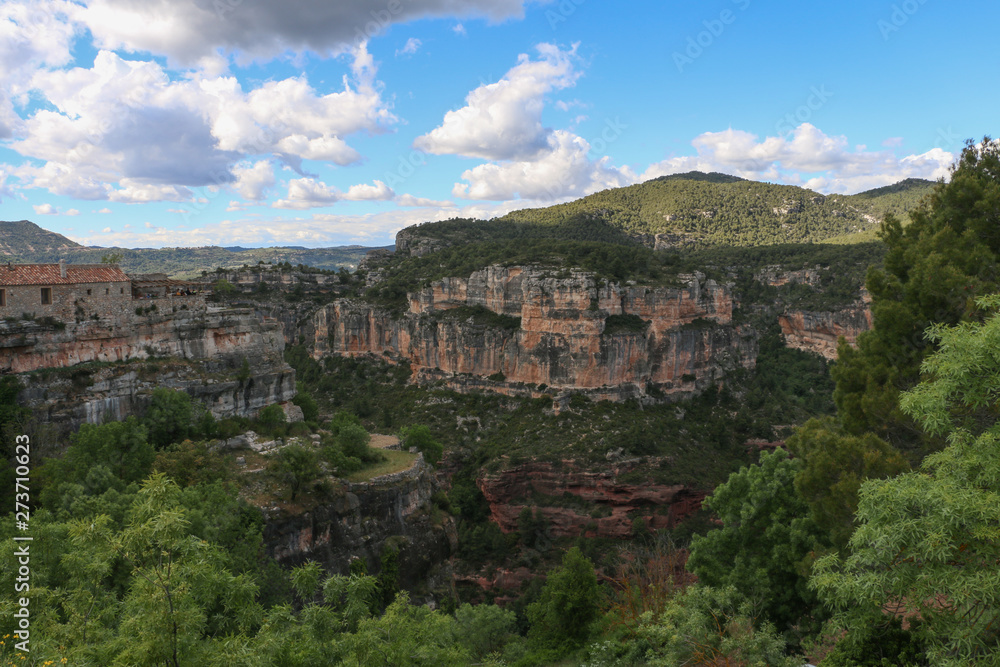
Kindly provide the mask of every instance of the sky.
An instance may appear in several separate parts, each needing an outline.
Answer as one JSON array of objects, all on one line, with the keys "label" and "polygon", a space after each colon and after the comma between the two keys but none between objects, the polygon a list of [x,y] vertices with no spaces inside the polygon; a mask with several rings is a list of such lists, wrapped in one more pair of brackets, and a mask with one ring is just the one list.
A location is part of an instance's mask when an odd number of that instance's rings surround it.
[{"label": "sky", "polygon": [[77,0],[5,0],[0,5],[0,220],[29,220],[86,245],[137,247],[390,245],[397,231],[409,225],[457,217],[492,218],[514,210],[554,204],[672,173],[716,171],[751,179],[849,194],[910,178],[944,179],[966,140],[998,135],[1000,49],[982,29],[998,24],[1000,4],[992,2],[846,0],[818,3],[784,0],[635,1],[585,0]]}]

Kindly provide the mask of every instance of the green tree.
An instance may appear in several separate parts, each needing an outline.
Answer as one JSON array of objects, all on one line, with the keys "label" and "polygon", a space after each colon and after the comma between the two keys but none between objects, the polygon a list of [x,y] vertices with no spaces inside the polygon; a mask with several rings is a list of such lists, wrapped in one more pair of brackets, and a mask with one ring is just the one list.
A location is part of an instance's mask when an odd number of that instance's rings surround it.
[{"label": "green tree", "polygon": [[812,610],[816,596],[807,587],[808,557],[822,535],[809,515],[809,508],[795,492],[794,481],[803,464],[800,460],[790,459],[783,449],[761,455],[760,463],[734,473],[705,500],[704,505],[715,513],[722,522],[722,527],[692,538],[688,567],[704,585],[723,588],[731,586],[747,599],[761,601],[764,616],[783,631]]},{"label": "green tree", "polygon": [[471,605],[466,603],[461,605],[455,612],[455,635],[458,643],[466,648],[474,660],[480,660],[493,653],[499,653],[516,632],[516,616],[514,612],[491,604]]},{"label": "green tree", "polygon": [[900,453],[872,433],[859,436],[847,435],[833,418],[812,419],[797,430],[786,442],[788,449],[804,463],[795,478],[795,490],[809,505],[812,519],[836,549],[844,550],[854,529],[854,515],[857,508],[858,489],[864,480],[890,477],[910,469]]},{"label": "green tree", "polygon": [[291,491],[291,501],[295,500],[297,494],[304,485],[318,477],[320,473],[317,454],[313,449],[293,444],[281,448],[276,455],[272,469],[288,483]]},{"label": "green tree", "polygon": [[404,449],[408,449],[415,446],[419,452],[423,453],[425,460],[432,465],[437,465],[443,453],[443,445],[436,440],[432,435],[429,428],[424,425],[417,425],[409,427],[405,427],[400,430],[399,436]]},{"label": "green tree", "polygon": [[849,432],[859,436],[870,431],[897,447],[912,449],[920,444],[924,434],[910,417],[899,410],[898,394],[917,385],[921,363],[937,346],[923,336],[926,328],[935,323],[954,324],[961,321],[979,320],[983,314],[975,307],[975,297],[997,291],[1000,243],[1000,144],[987,138],[978,146],[969,141],[952,171],[949,183],[940,182],[925,204],[910,212],[910,225],[904,226],[892,216],[887,216],[880,234],[888,249],[882,269],[871,269],[865,284],[872,297],[873,328],[859,336],[856,350],[844,343],[839,348],[839,359],[831,371],[836,384],[834,397],[842,423]]},{"label": "green tree", "polygon": [[262,408],[258,414],[257,419],[257,426],[265,433],[275,434],[287,424],[287,419],[283,409],[280,405],[274,404]]},{"label": "green tree", "polygon": [[996,521],[1000,513],[1000,426],[996,421],[1000,380],[1000,314],[1000,297],[980,298],[975,306],[993,314],[985,323],[965,322],[952,327],[936,325],[927,333],[939,350],[922,364],[926,378],[919,386],[901,395],[901,409],[932,435],[947,438],[947,447],[925,458],[920,470],[885,480],[869,480],[862,485],[857,515],[858,527],[850,541],[851,555],[843,561],[831,555],[817,562],[812,583],[839,612],[843,626],[850,628],[881,616],[885,609],[921,614],[931,665],[1000,665],[1000,568],[1000,524]]},{"label": "green tree", "polygon": [[190,396],[183,391],[160,387],[153,390],[150,405],[143,418],[143,423],[147,428],[150,440],[156,448],[160,449],[171,443],[179,442],[190,435],[194,412]]},{"label": "green tree", "polygon": [[539,599],[527,607],[527,616],[530,623],[529,639],[541,648],[549,648],[559,651],[572,650],[582,646],[590,634],[592,624],[599,615],[600,594],[592,562],[584,556],[576,546],[564,554],[561,565],[548,574]]},{"label": "green tree", "polygon": [[313,396],[300,388],[297,392],[296,396],[292,399],[293,404],[299,407],[303,412],[303,420],[306,422],[316,422],[319,418],[319,408],[317,403]]}]

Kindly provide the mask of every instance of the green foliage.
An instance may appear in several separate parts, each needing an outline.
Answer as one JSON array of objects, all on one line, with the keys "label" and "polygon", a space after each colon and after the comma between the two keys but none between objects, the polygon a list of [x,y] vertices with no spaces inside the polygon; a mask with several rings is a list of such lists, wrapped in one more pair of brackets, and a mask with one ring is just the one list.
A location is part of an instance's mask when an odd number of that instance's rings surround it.
[{"label": "green foliage", "polygon": [[304,485],[318,477],[320,473],[317,453],[311,448],[293,444],[281,448],[277,453],[272,464],[272,470],[288,484],[291,492],[290,500],[294,501],[298,492]]},{"label": "green foliage", "polygon": [[608,316],[605,321],[605,326],[603,331],[603,335],[613,335],[617,333],[643,333],[648,329],[650,322],[642,319],[641,317],[631,314],[618,314]]},{"label": "green foliage", "polygon": [[897,447],[929,449],[938,444],[928,440],[898,406],[898,394],[918,384],[920,364],[937,347],[923,336],[926,328],[935,323],[950,324],[981,320],[982,314],[975,306],[975,297],[998,290],[999,225],[995,211],[1000,207],[1000,145],[986,138],[981,147],[968,142],[947,183],[940,183],[925,204],[910,212],[911,223],[904,227],[896,218],[888,217],[882,227],[881,236],[888,248],[883,269],[872,269],[866,283],[872,298],[873,329],[859,336],[857,351],[842,345],[833,376],[837,383],[835,397],[842,422],[849,432],[859,435],[869,430]]},{"label": "green foliage", "polygon": [[529,639],[541,648],[571,649],[581,646],[591,634],[591,626],[599,614],[600,595],[593,564],[574,546],[563,557],[561,566],[549,573],[539,599],[527,607],[527,616],[530,623]]},{"label": "green foliage", "polygon": [[921,640],[918,628],[920,624],[916,619],[909,620],[910,628],[903,630],[901,619],[880,615],[874,615],[866,622],[852,626],[831,651],[823,659],[823,667],[924,667],[930,665],[926,656],[926,644]]},{"label": "green foliage", "polygon": [[251,371],[248,359],[244,356],[239,370],[236,376],[237,381],[242,385],[246,383],[251,378]]},{"label": "green foliage", "polygon": [[[995,517],[1000,516],[1000,426],[996,421],[1000,363],[995,352],[1000,338],[1000,315],[992,314],[985,323],[965,322],[952,327],[934,326],[928,334],[939,350],[924,362],[925,381],[900,397],[903,411],[930,433],[947,437],[947,447],[925,458],[921,470],[885,480],[868,480],[860,489],[856,531],[850,541],[851,556],[841,561],[831,555],[817,562],[812,583],[839,612],[841,624],[851,628],[887,608],[921,615],[929,662],[936,665],[996,664],[1000,653],[996,628],[1000,618],[1000,581],[995,564],[1000,560],[1000,530]],[[1000,297],[980,298],[975,307],[993,313],[1000,307]]]},{"label": "green foliage", "polygon": [[382,460],[381,454],[369,446],[370,436],[366,430],[358,423],[346,423],[340,427],[336,437],[342,451],[348,457],[353,457],[367,464],[374,463]]},{"label": "green foliage", "polygon": [[170,443],[179,442],[191,434],[194,410],[190,396],[186,392],[158,386],[152,393],[150,405],[145,414],[142,421],[147,429],[150,441],[157,449],[161,449]]},{"label": "green foliage", "polygon": [[303,411],[303,421],[308,422],[316,422],[319,418],[319,407],[312,395],[305,391],[299,390],[291,402]]},{"label": "green foliage", "polygon": [[717,514],[724,526],[701,536],[693,536],[688,567],[706,586],[735,588],[743,598],[762,601],[762,615],[784,631],[814,608],[815,595],[807,588],[807,559],[821,535],[809,514],[809,507],[795,494],[794,479],[803,466],[801,461],[789,458],[785,451],[779,449],[772,453],[763,452],[759,463],[731,475],[703,504]]},{"label": "green foliage", "polygon": [[258,413],[256,421],[259,429],[268,434],[275,434],[287,424],[287,420],[283,409],[280,405],[274,404],[262,408]]},{"label": "green foliage", "polygon": [[513,331],[520,328],[521,318],[494,312],[481,305],[461,306],[441,311],[439,315],[443,319],[452,319],[462,321],[472,320],[474,324],[487,328]]},{"label": "green foliage", "polygon": [[430,430],[426,425],[416,425],[409,427],[405,427],[401,429],[399,435],[402,447],[406,449],[414,447],[423,454],[426,461],[432,465],[437,465],[441,458],[443,453],[443,445],[435,439]]},{"label": "green foliage", "polygon": [[380,562],[380,569],[376,578],[377,584],[377,590],[383,606],[388,606],[396,597],[399,592],[399,567],[398,562],[399,550],[393,546],[388,544],[383,547]]},{"label": "green foliage", "polygon": [[684,592],[672,599],[663,613],[657,617],[647,614],[636,632],[636,639],[632,640],[633,647],[602,647],[604,653],[642,652],[642,661],[638,663],[652,667],[673,667],[678,665],[764,665],[779,667],[799,667],[803,660],[785,656],[785,643],[773,625],[760,619],[760,610],[733,587],[717,589],[702,585],[689,586]]},{"label": "green foliage", "polygon": [[873,434],[866,434],[860,437],[846,434],[832,418],[810,420],[785,442],[788,448],[804,464],[795,478],[796,493],[809,504],[812,519],[828,538],[834,547],[843,552],[854,529],[854,515],[857,508],[859,487],[864,480],[891,477],[908,470],[909,466],[899,452]]},{"label": "green foliage", "polygon": [[155,454],[152,445],[148,442],[146,429],[132,416],[121,422],[111,422],[101,425],[83,424],[77,433],[70,437],[70,445],[62,459],[52,459],[46,462],[39,471],[41,476],[47,483],[42,499],[44,504],[51,508],[57,507],[62,493],[67,491],[64,485],[77,485],[91,495],[98,495],[112,488],[121,491],[129,484],[142,480],[149,474]]},{"label": "green foliage", "polygon": [[455,611],[455,636],[458,643],[468,651],[473,660],[479,661],[494,653],[499,653],[516,632],[516,616],[513,611],[486,604],[474,606],[464,603]]}]

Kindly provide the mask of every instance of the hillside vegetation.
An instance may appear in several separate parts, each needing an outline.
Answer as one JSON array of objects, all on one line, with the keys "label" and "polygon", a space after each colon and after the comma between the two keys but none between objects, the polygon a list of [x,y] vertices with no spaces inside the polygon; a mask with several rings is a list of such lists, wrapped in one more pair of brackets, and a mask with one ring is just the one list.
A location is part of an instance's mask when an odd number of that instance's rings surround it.
[{"label": "hillside vegetation", "polygon": [[[874,240],[873,233],[887,213],[900,216],[913,209],[933,190],[934,182],[912,178],[887,187],[853,195],[825,195],[800,187],[756,182],[725,175],[692,173],[662,177],[632,186],[599,192],[572,202],[544,208],[519,210],[488,223],[490,229],[509,236],[525,225],[517,234],[529,237],[544,235],[535,225],[560,231],[557,237],[599,241],[621,242],[623,237],[651,245],[654,240],[643,235],[670,234],[667,244],[687,246],[752,246],[785,243],[813,243],[836,239],[844,241],[857,234],[859,242]],[[468,240],[481,240],[486,231],[466,226],[456,238],[453,225],[422,225],[413,231],[414,235],[447,240],[452,243]],[[586,226],[588,221],[606,222],[603,228],[597,225]]]}]

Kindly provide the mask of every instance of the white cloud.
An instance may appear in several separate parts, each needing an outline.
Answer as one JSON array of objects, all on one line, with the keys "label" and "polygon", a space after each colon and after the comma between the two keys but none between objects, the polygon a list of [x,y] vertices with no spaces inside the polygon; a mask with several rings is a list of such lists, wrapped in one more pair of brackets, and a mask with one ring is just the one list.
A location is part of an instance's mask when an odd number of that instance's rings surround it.
[{"label": "white cloud", "polygon": [[[177,201],[189,195],[188,187],[234,185],[237,191],[255,197],[272,183],[260,161],[251,175],[238,162],[249,156],[272,154],[299,170],[302,159],[323,160],[345,166],[362,158],[343,138],[356,132],[379,133],[396,120],[381,97],[374,62],[364,46],[351,54],[351,77],[345,77],[343,90],[320,96],[303,77],[268,82],[246,93],[234,77],[195,77],[174,81],[157,62],[128,61],[109,51],[98,52],[93,67],[36,71],[30,83],[54,108],[42,108],[22,123],[22,138],[8,145],[20,154],[44,162],[40,167],[27,163],[14,171],[22,187],[46,188],[53,194],[91,200],[156,201],[149,196],[159,191],[166,201]],[[0,132],[5,127],[0,93]],[[129,186],[116,189],[113,184],[128,180]]]},{"label": "white cloud", "polygon": [[652,165],[642,174],[641,180],[695,170],[708,172],[719,171],[751,179],[798,184],[826,193],[853,193],[894,183],[907,178],[935,179],[947,176],[955,155],[937,148],[920,155],[912,155],[900,158],[890,151],[868,151],[862,147],[851,149],[845,136],[828,136],[810,123],[803,123],[788,137],[766,137],[762,140],[748,132],[730,129],[719,132],[706,132],[692,140],[697,155],[670,158]]},{"label": "white cloud", "polygon": [[74,32],[76,27],[70,19],[80,8],[73,3],[63,0],[34,0],[26,1],[8,0],[0,4],[0,81],[17,92],[25,92],[24,86],[34,69],[41,66],[58,67],[68,64],[72,59],[71,49]]},{"label": "white cloud", "polygon": [[372,185],[364,184],[352,185],[345,193],[316,179],[310,178],[289,180],[287,198],[277,200],[272,206],[275,208],[305,210],[312,208],[330,206],[341,200],[352,201],[383,201],[392,199],[396,194],[383,182],[377,179]]},{"label": "white cloud", "polygon": [[273,166],[269,160],[263,160],[250,165],[246,162],[236,166],[232,169],[236,179],[233,187],[244,199],[259,201],[265,199],[267,190],[275,185],[275,179]]},{"label": "white cloud", "polygon": [[58,213],[58,211],[55,207],[48,203],[38,205],[33,205],[33,208],[36,214],[41,215],[54,215]]},{"label": "white cloud", "polygon": [[529,159],[547,149],[552,130],[542,126],[541,117],[545,95],[553,90],[563,89],[574,85],[581,73],[575,69],[576,49],[564,50],[549,44],[541,44],[536,47],[542,59],[532,61],[527,54],[520,55],[517,64],[498,82],[480,86],[468,94],[465,107],[447,112],[441,125],[415,140],[414,147],[435,154],[455,154],[492,160]]},{"label": "white cloud", "polygon": [[238,61],[266,60],[285,52],[311,52],[322,55],[342,52],[350,45],[357,46],[392,25],[429,17],[484,17],[495,21],[524,16],[524,0],[392,0],[355,0],[351,2],[330,2],[326,0],[305,0],[294,3],[271,2],[264,0],[222,0],[212,3],[195,0],[173,0],[169,2],[148,2],[144,0],[91,0],[78,13],[79,19],[87,24],[100,48],[150,52],[166,55],[174,64],[191,65],[218,52],[236,53]]},{"label": "white cloud", "polygon": [[443,208],[450,207],[454,207],[454,203],[446,200],[434,200],[426,198],[417,197],[410,194],[403,194],[395,197],[395,202],[398,206],[405,207],[439,207]]},{"label": "white cloud", "polygon": [[111,227],[106,227],[101,231],[104,233],[110,233],[113,231]]},{"label": "white cloud", "polygon": [[463,36],[467,36],[467,31],[462,23],[458,23],[452,27],[452,31],[458,35]]},{"label": "white cloud", "polygon": [[145,183],[132,179],[124,178],[119,181],[120,187],[111,191],[108,196],[109,201],[128,203],[146,203],[164,201],[171,201],[178,202],[191,200],[193,194],[188,188],[181,186]]},{"label": "white cloud", "polygon": [[379,180],[375,180],[373,185],[361,184],[351,186],[343,197],[345,200],[358,201],[384,201],[392,199],[395,195],[392,189],[388,187],[385,183]]},{"label": "white cloud", "polygon": [[114,212],[109,208],[105,207],[95,212],[97,213],[102,214],[110,214]]},{"label": "white cloud", "polygon": [[422,40],[412,37],[408,39],[403,48],[395,51],[396,58],[402,55],[413,55],[419,50],[422,44]]},{"label": "white cloud", "polygon": [[603,189],[628,185],[635,182],[636,176],[627,168],[617,168],[611,165],[608,157],[593,160],[587,155],[592,149],[587,141],[567,131],[556,130],[550,138],[549,150],[535,160],[483,164],[464,172],[461,177],[469,184],[455,184],[452,195],[460,198],[488,200],[531,199],[552,201],[569,197],[578,197]]},{"label": "white cloud", "polygon": [[65,211],[64,215],[71,216],[75,216],[80,214],[80,213],[79,209],[72,208]]}]

